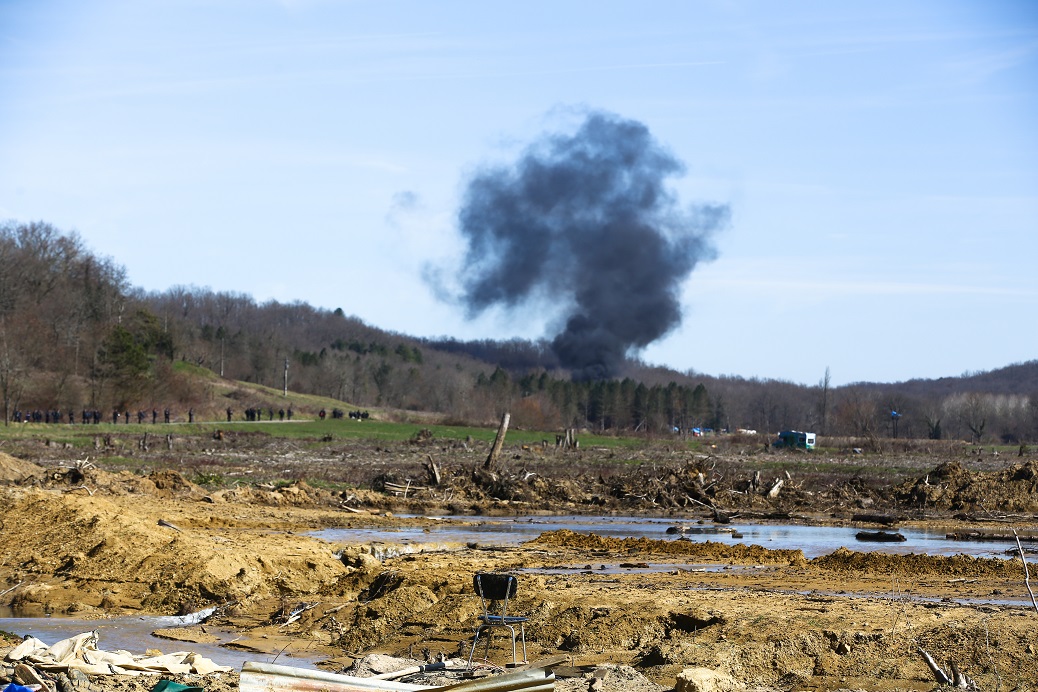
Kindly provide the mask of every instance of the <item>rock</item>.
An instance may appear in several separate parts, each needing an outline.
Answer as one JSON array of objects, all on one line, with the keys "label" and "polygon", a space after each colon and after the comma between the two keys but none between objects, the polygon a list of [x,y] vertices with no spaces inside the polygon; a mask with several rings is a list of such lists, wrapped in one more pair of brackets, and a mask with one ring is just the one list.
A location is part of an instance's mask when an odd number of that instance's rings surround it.
[{"label": "rock", "polygon": [[366,552],[352,549],[344,551],[341,555],[341,562],[346,566],[360,571],[364,573],[373,573],[379,571],[382,565],[381,561],[376,557]]},{"label": "rock", "polygon": [[745,689],[745,685],[726,674],[707,668],[698,667],[686,669],[679,674],[674,692],[738,692]]},{"label": "rock", "polygon": [[15,666],[12,678],[14,682],[26,687],[33,686],[33,689],[42,690],[49,690],[53,689],[46,679],[33,667],[23,663],[20,663]]}]

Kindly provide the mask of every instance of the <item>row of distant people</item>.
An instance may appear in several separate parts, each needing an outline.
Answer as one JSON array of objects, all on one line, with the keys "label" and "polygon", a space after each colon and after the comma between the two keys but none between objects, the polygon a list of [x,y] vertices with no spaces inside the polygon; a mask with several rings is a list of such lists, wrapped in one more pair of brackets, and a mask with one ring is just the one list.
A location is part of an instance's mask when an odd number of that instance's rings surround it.
[{"label": "row of distant people", "polygon": [[[76,412],[70,409],[66,414],[58,410],[36,410],[29,411],[14,410],[11,420],[15,423],[37,423],[54,424],[66,422],[70,424],[76,424]],[[274,420],[275,412],[274,408],[250,407],[242,412],[246,421],[256,422],[264,420],[264,414],[269,421]],[[83,409],[80,413],[80,423],[85,424],[99,424],[107,419],[98,409]],[[131,422],[131,413],[125,410],[121,412],[117,409],[112,411],[111,422],[115,424]],[[278,409],[276,413],[280,421],[293,420],[294,412],[292,407]],[[368,411],[350,411],[348,415],[350,419],[365,420],[369,418]],[[148,421],[149,413],[139,409],[136,413],[137,424],[143,424]],[[330,412],[333,419],[343,418],[348,414],[337,407]],[[161,414],[164,423],[171,423],[172,411],[166,407]],[[158,423],[160,413],[156,408],[150,411],[150,422],[154,424]],[[229,406],[226,410],[227,422],[232,422],[235,411]],[[188,423],[195,423],[195,414],[192,407],[188,412]],[[329,414],[322,408],[319,413],[319,417],[322,421]]]},{"label": "row of distant people", "polygon": [[[365,411],[350,411],[348,415],[350,419],[365,420],[369,418],[369,412]],[[341,419],[345,417],[346,413],[340,409],[334,408],[331,413],[331,417],[334,419]],[[328,414],[325,409],[321,409],[318,415],[321,420],[324,420]]]},{"label": "row of distant people", "polygon": [[[263,421],[264,409],[261,407],[250,407],[244,411],[244,416],[247,421]],[[284,421],[285,419],[292,420],[294,412],[290,406],[288,409],[280,408],[277,412],[279,420]],[[227,422],[231,422],[235,411],[229,406],[226,410]],[[275,412],[272,407],[265,410],[269,421],[274,419]]]},{"label": "row of distant people", "polygon": [[[58,410],[50,410],[42,411],[38,409],[31,411],[14,410],[12,417],[12,423],[35,423],[54,424],[61,423],[76,424],[76,413],[72,410],[67,411],[67,419],[63,412]],[[94,409],[90,410],[84,409],[80,412],[80,424],[100,424],[105,417],[100,410]],[[127,424],[131,422],[131,415],[129,411],[113,410],[111,418],[113,424],[117,424],[122,420]],[[145,411],[139,409],[136,413],[137,423],[141,424],[145,423],[149,416]],[[171,411],[168,407],[162,413],[164,423],[171,423]],[[150,412],[151,423],[158,423],[159,412],[156,408]],[[188,414],[189,422],[194,422],[194,409],[189,409]]]}]

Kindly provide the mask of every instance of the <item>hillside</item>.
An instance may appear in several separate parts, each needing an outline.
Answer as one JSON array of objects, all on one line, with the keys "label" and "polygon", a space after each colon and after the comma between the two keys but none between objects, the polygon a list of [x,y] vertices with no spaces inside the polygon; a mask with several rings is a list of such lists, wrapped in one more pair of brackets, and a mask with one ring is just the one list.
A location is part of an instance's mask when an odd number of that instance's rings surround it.
[{"label": "hillside", "polygon": [[[518,426],[544,429],[585,428],[602,432],[632,430],[647,435],[689,434],[693,429],[814,430],[827,435],[851,435],[868,439],[899,436],[1011,444],[1038,440],[1038,360],[964,376],[889,384],[861,383],[841,387],[809,386],[775,380],[683,373],[629,359],[611,368],[617,376],[609,380],[573,379],[546,342],[517,340],[501,342],[418,339],[370,326],[341,308],[327,311],[302,303],[257,303],[247,295],[180,286],[152,295],[127,286],[124,269],[89,252],[75,234],[66,235],[46,223],[0,226],[0,402],[6,422],[31,419],[66,421],[87,411],[109,419],[118,414],[197,410],[208,412],[252,408],[280,411],[279,396],[286,387],[297,395],[322,398],[310,408],[371,408],[424,413],[490,426],[507,410]],[[233,381],[256,386],[248,394],[234,388]]]}]

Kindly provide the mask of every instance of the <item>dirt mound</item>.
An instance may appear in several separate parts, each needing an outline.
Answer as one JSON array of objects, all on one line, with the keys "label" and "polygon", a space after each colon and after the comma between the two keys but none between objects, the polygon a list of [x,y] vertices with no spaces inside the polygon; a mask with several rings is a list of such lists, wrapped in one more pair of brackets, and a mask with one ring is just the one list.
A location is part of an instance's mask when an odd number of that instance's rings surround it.
[{"label": "dirt mound", "polygon": [[905,555],[878,553],[859,553],[840,547],[833,553],[811,560],[810,564],[832,570],[874,574],[886,574],[918,577],[932,575],[966,577],[988,577],[1012,579],[1019,579],[1023,577],[1022,565],[1017,561],[991,558],[979,558],[965,555],[947,556],[937,556],[910,554]]},{"label": "dirt mound", "polygon": [[317,507],[338,506],[342,500],[339,495],[326,490],[311,486],[304,481],[299,481],[290,485],[282,485],[262,484],[254,486],[239,486],[233,489],[216,491],[207,496],[207,501],[220,502],[230,502],[250,504],[260,504],[277,507]]},{"label": "dirt mound", "polygon": [[[93,608],[146,608],[161,612],[175,612],[257,595],[310,593],[333,582],[347,570],[324,544],[310,539],[270,534],[242,534],[230,538],[189,528],[200,523],[197,513],[210,505],[195,502],[179,509],[155,502],[154,496],[115,498],[38,490],[24,490],[4,496],[0,513],[6,546],[5,561],[16,568],[7,577],[8,584],[23,584],[6,595],[12,605],[32,609],[59,612]],[[165,488],[156,492],[193,492],[176,479],[164,474],[157,479]],[[154,480],[141,479],[154,487]]]},{"label": "dirt mound", "polygon": [[398,586],[388,593],[352,609],[352,612],[339,619],[347,625],[341,637],[336,644],[347,651],[354,651],[377,645],[390,635],[395,635],[404,623],[416,617],[438,602],[438,598],[428,587],[418,584],[407,584]]},{"label": "dirt mound", "polygon": [[24,461],[0,451],[0,482],[7,483],[20,483],[32,477],[42,477],[46,474],[46,470],[42,467],[31,462]]},{"label": "dirt mound", "polygon": [[895,488],[893,496],[899,503],[914,508],[954,511],[1038,512],[1038,462],[1031,461],[998,471],[970,471],[957,462],[951,462],[940,465],[924,476]]},{"label": "dirt mound", "polygon": [[64,491],[78,490],[90,495],[116,496],[129,495],[147,495],[157,499],[200,499],[206,492],[199,486],[185,479],[179,472],[171,470],[157,470],[145,475],[128,471],[111,472],[98,468],[89,462],[58,466],[47,469],[36,467],[41,471],[32,477],[32,484],[42,488]]},{"label": "dirt mound", "polygon": [[708,541],[702,543],[680,540],[671,541],[642,538],[616,538],[580,533],[565,529],[545,533],[525,544],[529,546],[567,548],[586,552],[607,554],[616,556],[646,554],[663,555],[677,555],[698,558],[713,562],[731,561],[758,564],[777,564],[795,566],[806,564],[806,560],[801,550],[771,550],[755,545],[734,544],[730,545]]}]

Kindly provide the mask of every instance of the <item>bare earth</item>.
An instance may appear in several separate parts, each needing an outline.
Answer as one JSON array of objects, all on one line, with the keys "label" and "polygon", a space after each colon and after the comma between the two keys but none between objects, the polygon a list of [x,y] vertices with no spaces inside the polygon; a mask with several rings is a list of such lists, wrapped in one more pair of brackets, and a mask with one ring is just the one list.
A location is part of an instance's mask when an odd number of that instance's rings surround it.
[{"label": "bare earth", "polygon": [[[388,489],[335,493],[299,482],[275,487],[252,483],[216,492],[200,488],[175,470],[112,473],[41,453],[34,464],[0,455],[0,527],[0,603],[21,612],[107,616],[134,613],[177,614],[219,605],[218,613],[204,624],[165,631],[173,646],[218,639],[291,665],[293,653],[320,656],[337,673],[372,652],[432,661],[441,656],[466,656],[480,605],[470,586],[474,571],[523,569],[515,611],[529,615],[527,637],[530,660],[562,656],[559,690],[671,689],[683,669],[702,667],[730,676],[728,690],[932,690],[938,686],[918,650],[925,649],[949,673],[951,661],[983,690],[1038,690],[1038,612],[1032,607],[1021,561],[868,554],[844,550],[809,561],[798,551],[777,551],[725,541],[708,543],[602,538],[559,530],[515,548],[466,547],[396,555],[389,545],[332,544],[304,535],[318,528],[432,523],[431,519],[398,519],[387,510],[442,511],[466,492],[465,509],[518,513],[545,509],[535,502],[480,500],[464,483],[485,482],[476,464],[466,467],[456,493],[415,491],[407,503]],[[1035,530],[1038,494],[1032,460],[1011,468],[992,483],[992,507],[1018,512],[1006,527]],[[706,504],[732,512],[766,514],[770,506],[793,517],[835,518],[829,496],[809,507],[803,489],[784,498],[803,513],[758,498],[725,507],[718,495],[703,495]],[[970,475],[959,487],[947,479],[967,471],[946,467],[901,490],[926,494],[921,503],[941,504],[927,493],[975,492],[995,470]],[[675,495],[685,473],[690,488],[703,487],[703,472],[680,459],[671,471],[653,470],[663,491]],[[918,518],[902,516],[898,525],[968,526],[972,504],[963,511]],[[712,521],[716,514],[694,502],[683,508],[658,507],[681,523]],[[148,690],[154,680],[97,680],[100,689]],[[210,690],[235,689],[236,675],[202,682]],[[243,466],[269,464],[271,451],[238,459]],[[511,658],[503,646],[495,646],[489,659],[498,666]],[[542,467],[523,482],[553,484]],[[417,470],[429,454],[424,450],[408,460]],[[873,512],[884,500],[859,503]],[[648,568],[655,563],[675,565],[663,571]]]}]

